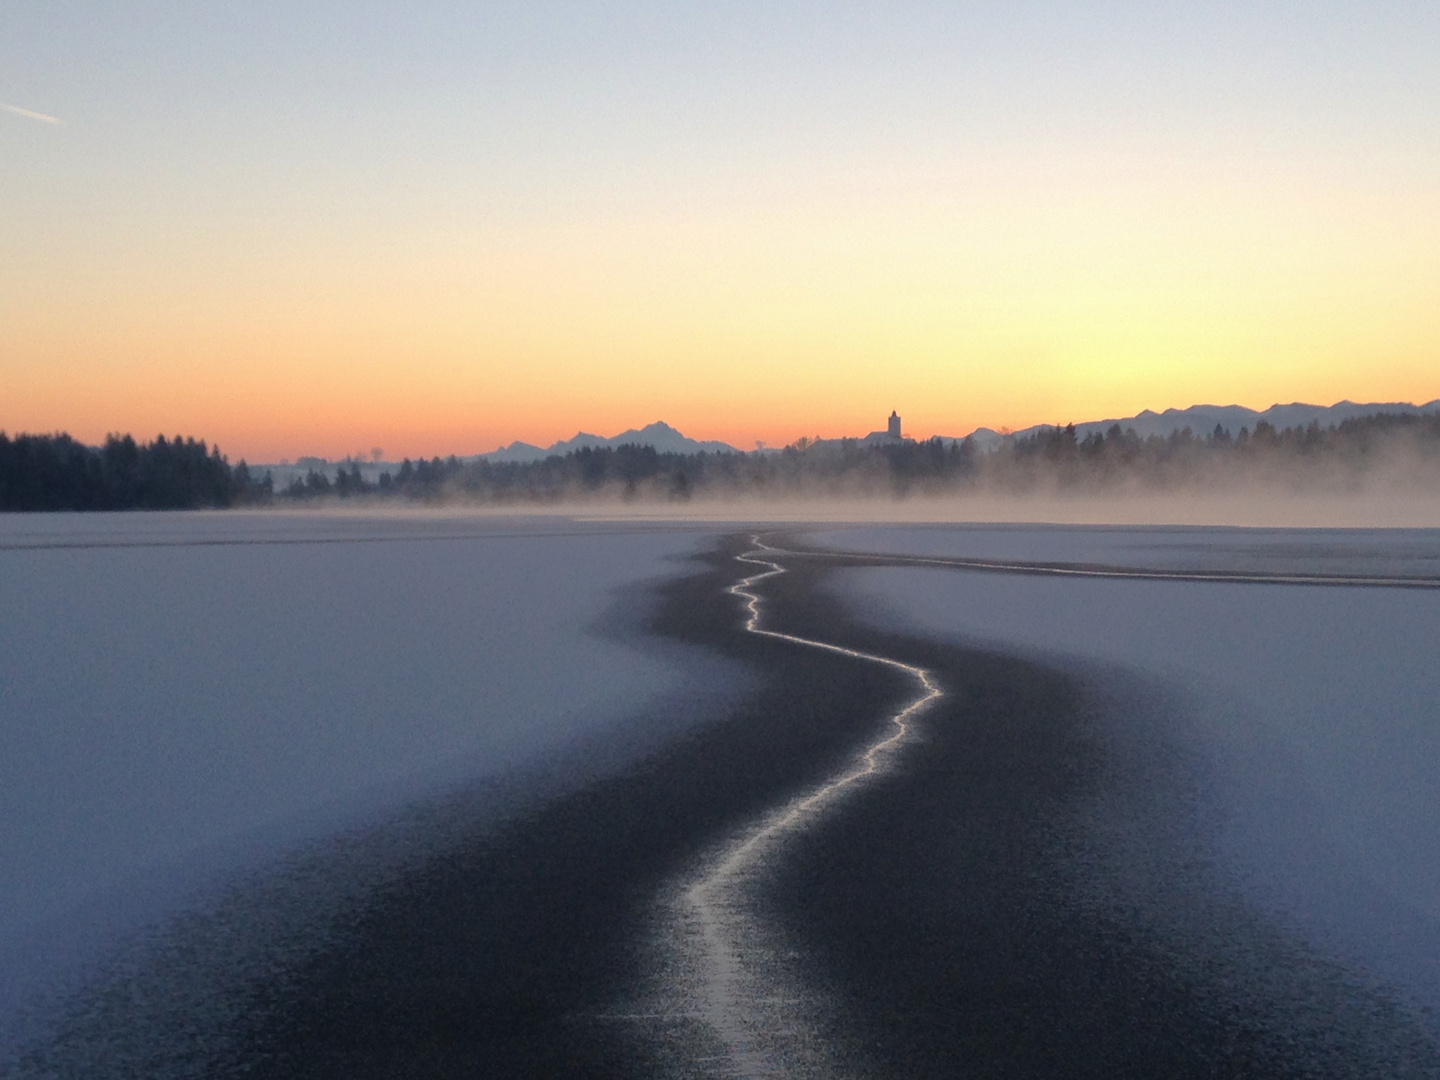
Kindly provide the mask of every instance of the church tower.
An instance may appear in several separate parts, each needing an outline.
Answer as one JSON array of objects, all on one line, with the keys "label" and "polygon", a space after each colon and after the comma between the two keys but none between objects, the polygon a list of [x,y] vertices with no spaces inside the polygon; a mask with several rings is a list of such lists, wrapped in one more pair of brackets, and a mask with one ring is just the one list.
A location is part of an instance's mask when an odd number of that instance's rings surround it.
[{"label": "church tower", "polygon": [[901,419],[896,411],[892,411],[888,421],[888,434],[893,438],[897,439],[901,438]]}]

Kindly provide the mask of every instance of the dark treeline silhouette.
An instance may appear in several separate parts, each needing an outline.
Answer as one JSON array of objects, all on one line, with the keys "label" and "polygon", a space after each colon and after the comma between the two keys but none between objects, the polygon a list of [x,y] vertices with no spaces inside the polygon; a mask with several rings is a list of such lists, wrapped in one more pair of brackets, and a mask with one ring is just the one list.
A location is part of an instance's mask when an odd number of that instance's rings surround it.
[{"label": "dark treeline silhouette", "polygon": [[911,441],[869,444],[854,440],[801,439],[777,452],[677,454],[637,445],[581,449],[533,463],[497,463],[453,457],[403,462],[397,471],[367,482],[355,461],[341,466],[335,479],[313,469],[283,493],[290,499],[373,497],[431,501],[460,500],[493,504],[612,497],[683,501],[693,496],[836,497],[924,494],[1182,491],[1258,485],[1297,491],[1344,491],[1375,483],[1440,491],[1440,414],[1408,415],[1379,414],[1324,428],[1317,425],[1279,430],[1264,422],[1233,434],[1222,428],[1200,435],[1187,428],[1168,436],[1142,437],[1119,426],[1079,439],[1072,424],[980,447],[972,439]]},{"label": "dark treeline silhouette", "polygon": [[22,434],[12,438],[0,431],[0,511],[186,509],[229,506],[267,500],[271,495],[270,480],[253,478],[244,462],[232,467],[217,448],[208,448],[205,442],[177,436],[171,441],[162,436],[144,445],[129,436],[110,435],[101,447],[89,447],[64,434],[40,435]]},{"label": "dark treeline silhouette", "polygon": [[464,462],[454,456],[414,461],[406,459],[394,473],[382,473],[375,482],[364,479],[356,462],[341,463],[334,478],[312,468],[304,478],[295,478],[283,492],[289,498],[374,496],[399,497],[429,501],[463,497],[486,501],[553,501],[577,494],[618,492],[630,496],[662,494],[682,498],[690,495],[689,475],[715,475],[715,463],[721,459],[746,460],[747,454],[692,454],[662,453],[649,446],[623,445],[616,447],[585,448],[531,463],[494,463],[484,460]]},{"label": "dark treeline silhouette", "polygon": [[1142,437],[1118,426],[1080,438],[1071,424],[981,446],[972,439],[871,443],[803,438],[777,452],[678,454],[639,445],[587,448],[529,463],[502,463],[453,457],[403,462],[397,470],[367,479],[356,461],[343,462],[334,474],[313,468],[276,494],[269,477],[255,478],[244,462],[232,467],[218,451],[195,439],[158,439],[142,446],[129,437],[111,436],[97,449],[63,435],[0,437],[0,510],[176,509],[325,499],[529,504],[600,498],[681,501],[694,497],[839,498],[918,495],[1184,492],[1252,488],[1301,492],[1346,492],[1374,485],[1440,493],[1440,414],[1417,415],[1378,414],[1322,428],[1318,424],[1281,430],[1261,421],[1254,430],[1195,432],[1187,428],[1167,436]]},{"label": "dark treeline silhouette", "polygon": [[1026,491],[1048,485],[1083,491],[1115,489],[1186,490],[1244,485],[1297,490],[1352,490],[1371,483],[1435,489],[1440,486],[1440,414],[1374,414],[1322,428],[1318,423],[1280,430],[1261,420],[1252,431],[1243,427],[1233,434],[1221,426],[1201,435],[1187,427],[1168,436],[1140,437],[1116,424],[1106,431],[1078,439],[1073,426],[1044,429],[1024,439],[1009,440],[987,457],[984,472],[998,487]]}]

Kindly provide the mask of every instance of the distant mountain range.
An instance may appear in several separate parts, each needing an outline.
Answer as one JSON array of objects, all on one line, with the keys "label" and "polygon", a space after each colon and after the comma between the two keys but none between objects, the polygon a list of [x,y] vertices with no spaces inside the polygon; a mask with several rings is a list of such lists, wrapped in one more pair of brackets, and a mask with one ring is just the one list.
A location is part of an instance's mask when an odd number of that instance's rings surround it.
[{"label": "distant mountain range", "polygon": [[[1077,437],[1083,438],[1094,432],[1103,433],[1117,423],[1122,429],[1133,429],[1142,439],[1155,434],[1164,437],[1188,427],[1198,435],[1208,435],[1218,426],[1234,435],[1243,427],[1253,431],[1257,423],[1264,421],[1279,429],[1303,427],[1314,421],[1325,427],[1337,424],[1344,420],[1382,413],[1409,414],[1440,411],[1440,399],[1421,405],[1406,403],[1358,403],[1343,401],[1328,407],[1301,403],[1275,404],[1262,412],[1237,405],[1195,405],[1185,409],[1145,410],[1135,416],[1074,423]],[[1007,436],[992,429],[981,427],[972,433],[972,438],[982,447],[998,442]],[[1014,437],[1026,437],[1057,425],[1041,424],[1014,432]]]},{"label": "distant mountain range", "polygon": [[[1440,411],[1440,399],[1419,406],[1407,403],[1355,403],[1346,400],[1329,407],[1301,403],[1275,404],[1263,412],[1236,405],[1197,405],[1184,409],[1146,410],[1134,416],[1075,423],[1077,436],[1083,438],[1093,432],[1104,432],[1117,423],[1123,429],[1134,429],[1140,437],[1167,436],[1188,426],[1198,435],[1209,435],[1218,425],[1234,435],[1243,427],[1253,431],[1258,422],[1266,421],[1278,429],[1308,425],[1313,419],[1324,428],[1347,419],[1383,413],[1410,414]],[[584,448],[616,447],[628,444],[649,446],[663,453],[738,453],[736,448],[724,442],[692,440],[662,421],[637,429],[630,429],[609,438],[582,432],[544,448],[518,441],[496,450],[461,460],[529,464]],[[301,458],[293,464],[265,465],[253,467],[271,471],[277,485],[282,485],[312,469],[333,477],[340,464],[317,458]],[[366,480],[372,482],[382,473],[394,472],[399,466],[387,461],[357,463]],[[978,446],[986,448],[1006,438],[1006,434],[983,426],[970,435]],[[882,429],[856,440],[863,445],[879,445],[898,440]],[[1032,425],[1012,435],[1023,438],[1056,425]],[[816,446],[841,443],[837,440],[815,440]],[[962,437],[941,436],[947,442]]]},{"label": "distant mountain range", "polygon": [[660,453],[694,454],[704,451],[714,453],[736,453],[736,448],[720,441],[699,441],[688,438],[665,422],[656,422],[639,429],[630,429],[612,437],[604,437],[582,432],[568,440],[558,441],[545,448],[518,441],[492,452],[478,455],[469,460],[484,460],[497,463],[528,463],[586,448],[615,447],[628,444],[652,447]]}]

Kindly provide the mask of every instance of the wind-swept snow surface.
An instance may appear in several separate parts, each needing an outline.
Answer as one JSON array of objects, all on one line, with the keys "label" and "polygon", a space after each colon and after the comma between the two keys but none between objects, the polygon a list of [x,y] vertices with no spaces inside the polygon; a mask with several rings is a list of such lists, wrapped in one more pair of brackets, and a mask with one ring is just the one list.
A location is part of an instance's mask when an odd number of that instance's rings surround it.
[{"label": "wind-swept snow surface", "polygon": [[402,807],[502,773],[581,757],[591,770],[671,732],[634,731],[625,722],[664,699],[693,703],[672,711],[676,728],[720,709],[743,684],[734,667],[684,647],[643,643],[622,625],[648,580],[683,572],[676,561],[708,540],[699,531],[575,524],[562,519],[153,514],[7,517],[0,524],[0,1008],[24,998],[40,975],[102,953],[116,934],[192,903],[194,887],[267,866],[301,844],[384,819]]},{"label": "wind-swept snow surface", "polygon": [[[1142,775],[1159,760],[1183,760],[1205,818],[1218,826],[1208,850],[1216,881],[1246,897],[1324,957],[1388,986],[1425,1011],[1440,1007],[1440,668],[1440,589],[1293,586],[1014,575],[939,569],[842,569],[835,578],[856,615],[887,629],[1037,658],[1111,688],[1106,720],[1116,772]],[[831,548],[917,555],[1292,573],[1433,573],[1440,564],[1440,535],[1432,531],[1303,531],[924,528],[831,531],[818,538]],[[1123,812],[1100,806],[1096,819]]]}]

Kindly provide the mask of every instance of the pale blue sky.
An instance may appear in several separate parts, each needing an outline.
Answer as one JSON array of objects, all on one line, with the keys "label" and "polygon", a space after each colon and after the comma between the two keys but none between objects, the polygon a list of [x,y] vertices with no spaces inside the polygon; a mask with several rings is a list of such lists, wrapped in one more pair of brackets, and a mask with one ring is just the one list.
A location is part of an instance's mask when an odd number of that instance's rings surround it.
[{"label": "pale blue sky", "polygon": [[[158,179],[172,167],[284,186],[292,169],[330,171],[352,184],[458,179],[544,189],[599,185],[648,197],[667,183],[710,185],[714,170],[743,179],[792,170],[830,177],[904,172],[999,148],[1038,153],[1277,154],[1324,158],[1351,152],[1435,161],[1440,132],[1440,7],[1435,4],[694,4],[10,3],[0,15],[0,101],[63,118],[90,154],[89,168],[71,158],[36,171],[48,182],[100,182],[112,169]],[[38,135],[7,115],[0,136],[13,160]]]}]

